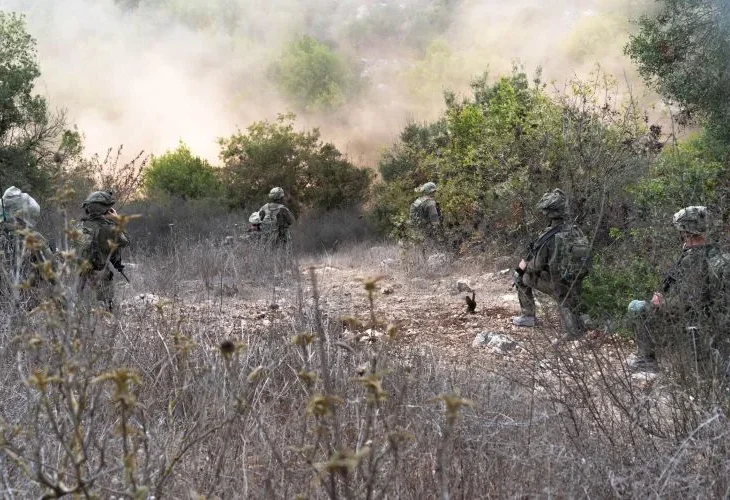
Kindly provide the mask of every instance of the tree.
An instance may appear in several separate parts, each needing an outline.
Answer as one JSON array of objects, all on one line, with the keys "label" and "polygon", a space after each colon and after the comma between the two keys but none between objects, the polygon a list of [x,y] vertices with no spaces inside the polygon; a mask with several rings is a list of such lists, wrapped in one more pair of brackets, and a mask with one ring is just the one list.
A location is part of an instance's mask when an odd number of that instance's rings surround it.
[{"label": "tree", "polygon": [[639,30],[630,40],[625,51],[638,66],[641,75],[662,95],[680,106],[684,117],[698,115],[705,119],[711,133],[723,141],[730,150],[730,3],[726,0],[660,0],[658,9],[653,15],[641,17],[638,22]]},{"label": "tree", "polygon": [[296,212],[304,208],[327,210],[357,205],[367,200],[371,177],[370,171],[355,167],[332,145],[321,141],[318,129],[298,132],[293,128],[294,115],[288,114],[279,116],[275,122],[263,121],[254,123],[243,132],[239,131],[228,138],[220,138],[221,151],[220,156],[224,163],[224,180],[230,202],[236,207],[257,207],[265,200],[270,188],[277,186],[282,187],[288,195],[291,208]]},{"label": "tree", "polygon": [[285,47],[279,58],[271,67],[270,74],[275,83],[286,95],[295,100],[298,105],[307,110],[315,110],[335,108],[344,103],[347,97],[357,90],[357,77],[352,67],[338,54],[328,46],[312,37],[304,36],[295,40]]},{"label": "tree", "polygon": [[187,199],[195,199],[214,196],[221,192],[221,184],[216,171],[206,160],[192,154],[188,146],[181,141],[175,150],[169,151],[158,157],[152,157],[148,168],[143,171],[143,184],[147,194],[166,193],[171,196]]},{"label": "tree", "polygon": [[24,19],[20,14],[0,12],[0,186],[4,187],[13,184],[38,196],[47,195],[50,191],[52,174],[61,168],[60,164],[66,156],[78,154],[80,137],[76,132],[64,131],[64,114],[50,114],[45,98],[34,93],[34,82],[41,75],[36,54],[36,41],[27,33]]}]

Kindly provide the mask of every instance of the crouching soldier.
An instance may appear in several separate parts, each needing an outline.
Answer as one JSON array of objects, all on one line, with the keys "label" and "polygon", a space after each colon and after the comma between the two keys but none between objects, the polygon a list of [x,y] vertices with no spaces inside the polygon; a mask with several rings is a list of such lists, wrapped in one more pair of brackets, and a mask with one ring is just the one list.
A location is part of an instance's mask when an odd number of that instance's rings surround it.
[{"label": "crouching soldier", "polygon": [[590,243],[577,226],[566,223],[567,203],[565,194],[559,188],[544,194],[536,207],[550,220],[550,224],[529,247],[528,251],[515,270],[514,282],[517,289],[520,306],[520,316],[512,318],[513,324],[522,327],[534,327],[536,320],[534,290],[540,291],[552,297],[557,301],[563,335],[561,340],[576,340],[585,334],[585,328],[578,314],[582,280],[588,273],[590,265]]},{"label": "crouching soldier", "polygon": [[80,290],[87,290],[91,292],[96,300],[103,303],[111,312],[114,303],[113,268],[123,275],[124,266],[121,261],[121,249],[129,245],[129,240],[127,236],[118,224],[118,216],[113,207],[115,201],[111,191],[97,191],[90,194],[82,204],[85,214],[78,225],[79,233],[77,244],[77,254],[80,260]]},{"label": "crouching soldier", "polygon": [[650,300],[633,300],[629,305],[629,313],[635,336],[637,352],[626,359],[627,367],[634,371],[653,371],[657,369],[657,353],[661,349],[681,357],[693,367],[700,368],[710,360],[709,352],[719,352],[725,356],[729,355],[727,327],[730,316],[728,297],[728,280],[730,276],[730,255],[723,252],[719,246],[706,240],[709,217],[705,206],[688,206],[673,215],[673,225],[678,230],[683,242],[682,251],[677,262],[665,275],[661,289],[655,292]]}]

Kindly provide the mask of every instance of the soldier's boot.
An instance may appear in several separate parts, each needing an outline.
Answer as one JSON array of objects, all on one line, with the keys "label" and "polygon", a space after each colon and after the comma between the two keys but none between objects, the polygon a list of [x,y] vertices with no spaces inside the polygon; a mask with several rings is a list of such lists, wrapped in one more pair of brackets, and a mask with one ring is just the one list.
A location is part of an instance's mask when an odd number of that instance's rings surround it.
[{"label": "soldier's boot", "polygon": [[512,322],[515,326],[522,327],[534,327],[536,323],[536,319],[535,316],[523,315],[512,318]]},{"label": "soldier's boot", "polygon": [[560,340],[567,341],[573,341],[582,338],[586,333],[585,325],[582,321],[569,307],[561,306],[559,310],[562,328],[564,333]]},{"label": "soldier's boot", "polygon": [[628,370],[635,372],[656,372],[658,369],[658,365],[654,356],[636,354],[632,354],[625,360]]},{"label": "soldier's boot", "polygon": [[535,304],[534,294],[532,288],[527,286],[520,280],[516,280],[515,283],[518,293],[518,298],[520,306],[520,316],[514,317],[512,318],[512,322],[515,326],[524,327],[534,327],[536,323]]}]

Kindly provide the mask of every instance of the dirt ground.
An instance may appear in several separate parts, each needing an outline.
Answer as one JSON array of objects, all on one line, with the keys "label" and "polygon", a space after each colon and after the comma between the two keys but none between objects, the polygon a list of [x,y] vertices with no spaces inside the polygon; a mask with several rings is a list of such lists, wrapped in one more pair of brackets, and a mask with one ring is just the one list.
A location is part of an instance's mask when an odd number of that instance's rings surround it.
[{"label": "dirt ground", "polygon": [[[150,295],[144,290],[121,284],[119,291],[126,308],[146,307],[149,302],[169,301],[185,315],[220,324],[221,335],[244,341],[246,336],[276,329],[293,336],[292,321],[301,301],[305,309],[312,305],[312,283],[309,270],[314,268],[323,316],[330,321],[339,321],[344,317],[355,317],[362,323],[362,327],[345,329],[342,341],[354,343],[390,341],[386,333],[389,325],[396,325],[395,334],[399,347],[430,350],[443,358],[456,363],[484,358],[486,365],[527,357],[521,347],[505,350],[488,347],[474,347],[472,343],[479,332],[500,333],[515,341],[518,346],[539,341],[547,346],[558,338],[558,324],[547,298],[538,296],[538,326],[534,328],[519,328],[512,325],[511,318],[519,313],[517,293],[511,285],[510,259],[491,261],[413,261],[396,247],[374,247],[308,259],[298,263],[299,278],[289,271],[266,284],[222,279],[220,285],[206,288],[201,282],[193,281],[183,284],[180,295],[175,299]],[[377,326],[372,330],[369,301],[362,280],[380,277],[373,299]],[[467,313],[465,296],[470,295],[466,287],[474,291],[477,304],[474,314]],[[595,339],[599,334],[590,332],[587,340]],[[581,341],[569,347],[579,349]]]}]

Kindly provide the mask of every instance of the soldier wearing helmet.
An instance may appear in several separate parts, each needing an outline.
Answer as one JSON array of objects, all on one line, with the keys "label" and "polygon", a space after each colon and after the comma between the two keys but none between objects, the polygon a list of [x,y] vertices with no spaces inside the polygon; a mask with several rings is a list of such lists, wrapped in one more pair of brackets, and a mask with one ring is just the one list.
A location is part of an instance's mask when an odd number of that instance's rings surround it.
[{"label": "soldier wearing helmet", "polygon": [[[650,300],[632,300],[628,309],[634,331],[637,351],[626,360],[627,366],[634,371],[653,371],[657,369],[657,351],[672,344],[675,352],[692,360],[709,359],[706,354],[717,347],[719,339],[714,336],[725,330],[727,307],[727,292],[725,284],[730,276],[730,255],[726,254],[715,244],[706,240],[709,223],[709,215],[706,206],[689,206],[674,214],[672,224],[678,230],[683,242],[682,252],[676,264],[665,274],[661,289],[655,292]],[[691,345],[691,353],[685,348]]]},{"label": "soldier wearing helmet", "polygon": [[294,224],[295,220],[290,210],[282,203],[285,198],[284,190],[280,187],[274,187],[268,194],[270,202],[261,207],[258,213],[260,221],[260,226],[263,238],[266,242],[275,246],[287,246],[291,243],[290,227]]},{"label": "soldier wearing helmet", "polygon": [[427,182],[415,190],[423,194],[413,202],[410,207],[410,221],[412,226],[417,232],[416,238],[424,242],[428,240],[433,240],[437,235],[440,228],[441,220],[441,215],[439,206],[435,199],[435,194],[437,190],[437,185],[433,182]]},{"label": "soldier wearing helmet", "polygon": [[93,294],[95,299],[104,304],[109,310],[113,309],[114,288],[113,283],[114,274],[112,268],[116,269],[119,273],[123,273],[124,266],[121,261],[121,249],[129,245],[129,239],[118,223],[118,216],[113,207],[115,200],[112,191],[95,191],[90,194],[82,204],[85,214],[77,225],[78,235],[75,245],[80,262],[80,291],[88,290]]},{"label": "soldier wearing helmet", "polygon": [[37,301],[38,286],[43,282],[55,283],[55,276],[53,266],[53,252],[44,237],[33,229],[40,215],[40,206],[32,197],[15,186],[11,186],[2,194],[2,213],[0,219],[0,297],[11,298],[16,302],[22,302],[27,307],[32,307]]},{"label": "soldier wearing helmet", "polygon": [[578,314],[582,277],[566,277],[559,269],[560,253],[565,245],[558,245],[558,238],[584,238],[580,229],[565,222],[567,214],[567,198],[562,190],[556,189],[544,194],[536,206],[550,221],[550,225],[529,245],[525,255],[515,270],[514,283],[517,289],[520,306],[520,315],[511,319],[514,325],[522,327],[533,327],[536,322],[535,289],[551,296],[557,301],[563,333],[562,340],[576,340],[585,334],[585,328]]}]

